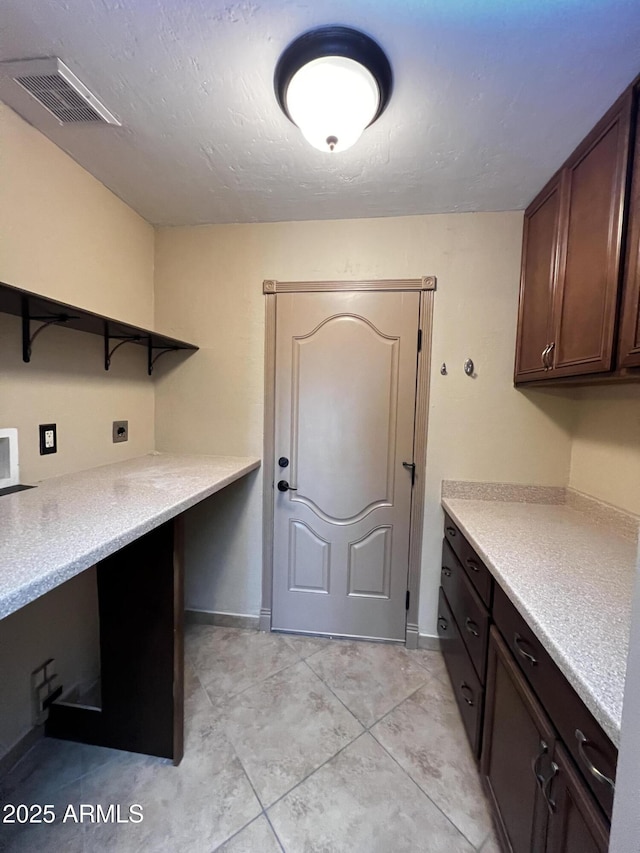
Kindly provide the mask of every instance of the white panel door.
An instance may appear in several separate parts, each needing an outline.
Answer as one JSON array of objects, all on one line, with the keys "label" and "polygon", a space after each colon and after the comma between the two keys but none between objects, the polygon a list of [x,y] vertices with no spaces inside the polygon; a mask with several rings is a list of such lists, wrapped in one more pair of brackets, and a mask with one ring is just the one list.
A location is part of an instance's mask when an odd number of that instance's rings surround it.
[{"label": "white panel door", "polygon": [[272,629],[393,640],[405,639],[406,606],[412,473],[402,462],[412,463],[419,314],[418,292],[342,292],[277,294],[276,343],[275,513]]}]

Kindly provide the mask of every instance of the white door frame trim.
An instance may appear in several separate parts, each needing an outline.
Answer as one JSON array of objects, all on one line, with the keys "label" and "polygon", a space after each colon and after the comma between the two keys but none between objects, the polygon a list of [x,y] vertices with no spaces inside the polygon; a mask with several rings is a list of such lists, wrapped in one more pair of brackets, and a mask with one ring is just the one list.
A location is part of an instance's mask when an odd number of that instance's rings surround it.
[{"label": "white door frame trim", "polygon": [[262,284],[265,297],[265,364],[263,474],[263,553],[262,598],[259,627],[264,631],[271,631],[273,560],[275,460],[274,456],[275,424],[276,320],[277,293],[308,292],[375,291],[420,291],[420,307],[419,328],[422,334],[422,345],[418,354],[414,438],[415,482],[411,504],[408,585],[410,600],[406,625],[406,647],[412,649],[418,648],[418,617],[425,491],[425,481],[432,330],[434,294],[437,282],[435,275],[416,279],[349,281],[287,282],[266,279]]}]

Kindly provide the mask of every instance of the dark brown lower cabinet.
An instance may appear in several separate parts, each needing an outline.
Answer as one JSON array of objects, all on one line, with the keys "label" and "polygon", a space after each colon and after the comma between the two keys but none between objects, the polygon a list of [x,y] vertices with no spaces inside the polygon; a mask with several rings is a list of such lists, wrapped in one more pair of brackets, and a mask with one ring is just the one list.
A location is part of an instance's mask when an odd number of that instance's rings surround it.
[{"label": "dark brown lower cabinet", "polygon": [[503,848],[514,853],[527,853],[544,850],[548,813],[543,791],[543,782],[551,774],[551,759],[555,744],[554,732],[542,709],[519,670],[496,628],[492,626],[489,647],[487,691],[481,770],[486,790],[492,803]]},{"label": "dark brown lower cabinet", "polygon": [[549,814],[547,834],[546,853],[605,853],[608,849],[609,832],[608,824],[597,806],[579,774],[575,771],[572,760],[560,744],[556,744],[548,782],[545,789]]},{"label": "dark brown lower cabinet", "polygon": [[491,804],[501,847],[505,853],[607,853],[617,757],[616,749],[552,659],[536,635],[479,558],[454,521],[446,515],[438,615],[438,634],[451,685],[473,753],[479,759],[482,781]]},{"label": "dark brown lower cabinet", "polygon": [[484,702],[484,693],[482,685],[479,681],[449,606],[442,587],[439,594],[438,629],[442,651],[454,694],[473,754],[478,759],[480,754],[482,727],[482,713]]},{"label": "dark brown lower cabinet", "polygon": [[532,691],[496,627],[492,627],[489,648],[487,689],[481,770],[484,785],[492,803],[502,848],[510,853],[607,853],[609,838],[609,823],[567,751],[561,744],[547,715]]}]

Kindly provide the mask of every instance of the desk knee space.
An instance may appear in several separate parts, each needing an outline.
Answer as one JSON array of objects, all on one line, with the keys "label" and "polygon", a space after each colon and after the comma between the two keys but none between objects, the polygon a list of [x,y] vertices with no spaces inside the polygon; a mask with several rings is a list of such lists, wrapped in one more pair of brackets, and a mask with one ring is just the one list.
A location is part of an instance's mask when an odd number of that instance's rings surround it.
[{"label": "desk knee space", "polygon": [[99,606],[102,709],[97,709],[62,703],[53,703],[45,729],[46,734],[55,737],[167,758],[178,764],[183,756],[184,690],[184,587],[182,517],[178,517],[153,530],[99,563],[97,569]]}]

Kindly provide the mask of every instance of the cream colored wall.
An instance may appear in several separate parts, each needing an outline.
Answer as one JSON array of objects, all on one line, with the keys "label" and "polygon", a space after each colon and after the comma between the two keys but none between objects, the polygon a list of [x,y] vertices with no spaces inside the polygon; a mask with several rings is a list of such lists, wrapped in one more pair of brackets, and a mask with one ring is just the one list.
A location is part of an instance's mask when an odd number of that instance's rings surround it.
[{"label": "cream colored wall", "polygon": [[[283,280],[405,278],[434,274],[439,278],[435,306],[420,630],[434,635],[441,535],[440,482],[444,478],[566,485],[569,473],[572,401],[555,392],[519,392],[512,385],[522,225],[522,213],[423,216],[383,219],[213,226],[159,229],[156,244],[156,325],[164,332],[196,341],[202,349],[177,370],[165,367],[156,385],[156,441],[159,450],[239,454],[262,454],[264,302],[261,284],[266,277]],[[225,503],[229,524],[216,522],[215,505],[206,503],[188,517],[191,542],[187,555],[187,605],[198,609],[256,614],[260,605],[261,543],[261,478],[257,475]],[[475,359],[478,377],[470,380],[461,369],[466,357]],[[448,376],[440,376],[441,362],[447,362]]]},{"label": "cream colored wall", "polygon": [[[112,317],[145,326],[153,323],[154,229],[40,133],[0,103],[0,280]],[[154,450],[154,390],[144,367],[144,348],[124,347],[118,352],[108,375],[103,368],[103,343],[98,337],[63,329],[46,329],[36,342],[31,364],[22,363],[20,320],[0,314],[0,427],[18,427],[21,471],[25,483],[137,455]],[[39,456],[38,423],[57,423],[59,451],[55,455]],[[111,424],[114,419],[130,420],[130,441],[126,444],[112,445]]]},{"label": "cream colored wall", "polygon": [[147,326],[153,322],[153,258],[154,232],[151,226],[62,151],[0,102],[0,281],[27,289],[137,325]]},{"label": "cream colored wall", "polygon": [[640,515],[640,384],[615,385],[581,389],[576,406],[576,416],[573,435],[569,486],[631,512]]},{"label": "cream colored wall", "polygon": [[[153,323],[154,229],[43,136],[0,103],[0,280],[142,326]],[[116,354],[111,372],[104,372],[102,339],[67,329],[49,327],[36,341],[30,365],[21,360],[21,331],[19,318],[0,314],[0,427],[18,427],[22,482],[33,483],[52,476],[136,456],[154,450],[154,389],[146,373],[144,348],[124,347]],[[66,686],[97,671],[96,632],[97,620],[94,572],[86,573],[0,623],[0,752],[6,750],[31,727],[30,671],[52,654]],[[39,456],[37,424],[56,422],[58,429],[58,454]],[[114,445],[110,439],[113,419],[129,419],[130,442]]]},{"label": "cream colored wall", "polygon": [[[0,314],[0,427],[17,427],[18,435],[21,481],[30,485],[47,478],[143,455],[154,450],[154,415],[155,407],[153,383],[147,375],[146,352],[143,347],[124,347],[115,355],[111,370],[106,374],[103,365],[104,358],[103,341],[99,337],[66,329],[48,328],[36,341],[31,363],[25,365],[22,360],[21,325],[19,318]],[[53,423],[57,424],[58,453],[40,456],[38,424]],[[129,420],[129,439],[127,443],[112,443],[112,420]]]}]

